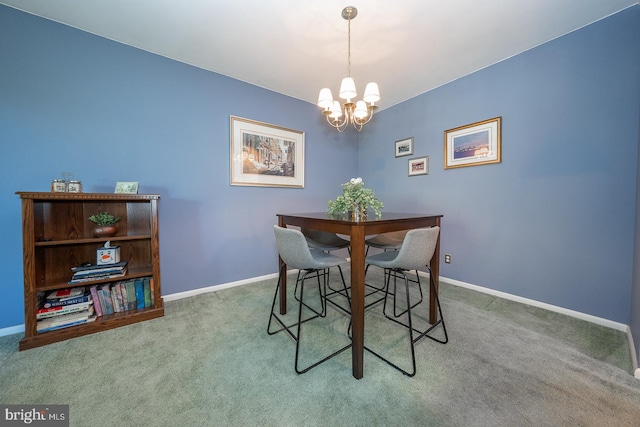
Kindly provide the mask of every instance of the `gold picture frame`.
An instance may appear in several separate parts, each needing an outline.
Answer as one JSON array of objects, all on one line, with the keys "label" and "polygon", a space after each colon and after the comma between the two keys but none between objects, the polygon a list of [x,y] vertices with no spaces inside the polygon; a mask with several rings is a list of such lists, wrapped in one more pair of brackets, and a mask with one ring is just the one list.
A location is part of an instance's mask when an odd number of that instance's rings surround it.
[{"label": "gold picture frame", "polygon": [[305,165],[304,160],[304,132],[230,115],[230,184],[241,186],[261,186],[299,188],[304,188]]},{"label": "gold picture frame", "polygon": [[447,130],[444,133],[444,169],[458,168],[461,167],[499,163],[501,162],[501,117],[494,118]]}]

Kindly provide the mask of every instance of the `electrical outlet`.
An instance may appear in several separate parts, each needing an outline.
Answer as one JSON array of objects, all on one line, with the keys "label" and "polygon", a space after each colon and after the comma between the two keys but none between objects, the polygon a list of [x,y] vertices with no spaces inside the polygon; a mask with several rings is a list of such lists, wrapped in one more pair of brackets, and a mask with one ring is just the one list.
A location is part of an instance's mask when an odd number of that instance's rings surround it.
[{"label": "electrical outlet", "polygon": [[445,253],[444,258],[445,263],[451,263],[451,254],[446,254]]}]

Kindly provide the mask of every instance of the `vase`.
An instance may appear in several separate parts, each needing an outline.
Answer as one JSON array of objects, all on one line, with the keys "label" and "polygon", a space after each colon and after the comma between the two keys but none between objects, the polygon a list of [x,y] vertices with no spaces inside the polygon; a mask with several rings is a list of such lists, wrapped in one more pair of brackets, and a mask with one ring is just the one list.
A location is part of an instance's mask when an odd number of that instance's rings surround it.
[{"label": "vase", "polygon": [[367,213],[366,208],[361,207],[359,206],[355,206],[352,211],[349,211],[349,215],[351,219],[352,220],[357,222],[366,219]]},{"label": "vase", "polygon": [[95,237],[111,237],[116,235],[118,231],[118,229],[116,225],[105,225],[103,226],[99,226],[95,228],[94,227],[93,233]]}]

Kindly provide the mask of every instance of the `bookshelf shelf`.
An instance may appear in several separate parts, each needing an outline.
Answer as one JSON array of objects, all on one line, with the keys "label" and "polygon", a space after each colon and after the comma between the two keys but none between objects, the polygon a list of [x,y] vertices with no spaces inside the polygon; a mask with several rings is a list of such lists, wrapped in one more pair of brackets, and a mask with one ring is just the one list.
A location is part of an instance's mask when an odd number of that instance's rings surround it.
[{"label": "bookshelf shelf", "polygon": [[[102,331],[163,316],[164,309],[161,297],[158,226],[158,195],[137,195],[82,193],[16,192],[21,198],[22,210],[24,279],[25,337],[20,341],[19,349],[23,350]],[[143,277],[151,277],[153,299],[150,307],[126,311],[98,317],[95,321],[46,332],[37,332],[36,311],[38,307],[38,293],[64,288],[108,283]],[[96,249],[111,241],[111,246],[120,246],[121,260],[127,260],[128,270],[125,276],[79,283],[69,284],[72,274],[71,268],[86,262],[96,263]],[[93,233],[93,224],[88,221],[89,216],[103,209],[121,218],[116,236],[109,238],[94,238]]]}]

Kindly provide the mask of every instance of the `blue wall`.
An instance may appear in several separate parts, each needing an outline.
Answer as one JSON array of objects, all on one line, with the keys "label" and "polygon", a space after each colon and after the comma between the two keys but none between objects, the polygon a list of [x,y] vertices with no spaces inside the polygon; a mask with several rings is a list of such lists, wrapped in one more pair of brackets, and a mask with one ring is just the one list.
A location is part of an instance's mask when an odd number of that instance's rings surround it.
[{"label": "blue wall", "polygon": [[[5,224],[0,247],[0,328],[23,324],[23,286],[20,200],[15,191],[49,191],[51,180],[67,170],[83,182],[84,192],[112,192],[117,181],[140,181],[140,193],[160,193],[160,218],[161,266],[163,295],[269,274],[277,272],[277,258],[271,226],[276,222],[276,212],[322,211],[340,189],[340,184],[356,174],[357,148],[355,136],[340,134],[328,128],[314,105],[136,49],[0,5],[0,207],[0,223]],[[241,187],[229,185],[229,119],[230,114],[305,131],[306,176],[304,189]]]},{"label": "blue wall", "polygon": [[[452,254],[452,264],[441,264],[442,276],[629,324],[637,189],[638,139],[640,76],[640,6],[632,8],[381,112],[360,140],[359,170],[377,190],[388,210],[443,213],[442,252]],[[502,164],[443,170],[443,134],[444,130],[502,115]],[[414,136],[414,156],[430,157],[430,175],[407,177],[407,157],[394,158],[393,141]]]},{"label": "blue wall", "polygon": [[[585,28],[378,113],[362,134],[338,134],[327,127],[316,106],[0,6],[0,220],[9,225],[2,234],[0,277],[0,328],[23,324],[20,206],[15,190],[48,191],[50,180],[68,169],[84,182],[85,191],[112,192],[115,181],[141,181],[140,192],[161,194],[161,249],[163,293],[167,294],[274,273],[276,256],[270,227],[278,211],[324,210],[327,200],[336,196],[341,182],[359,174],[384,202],[387,210],[444,213],[442,251],[453,255],[453,264],[442,264],[442,276],[538,300],[627,324],[640,308],[631,309],[638,156],[640,80],[640,6],[636,6]],[[306,131],[306,187],[302,190],[229,186],[229,114]],[[503,163],[443,171],[443,130],[497,116],[503,116]],[[394,158],[394,141],[411,136],[415,138],[415,156],[430,155],[430,175],[407,177],[407,158]]]}]

